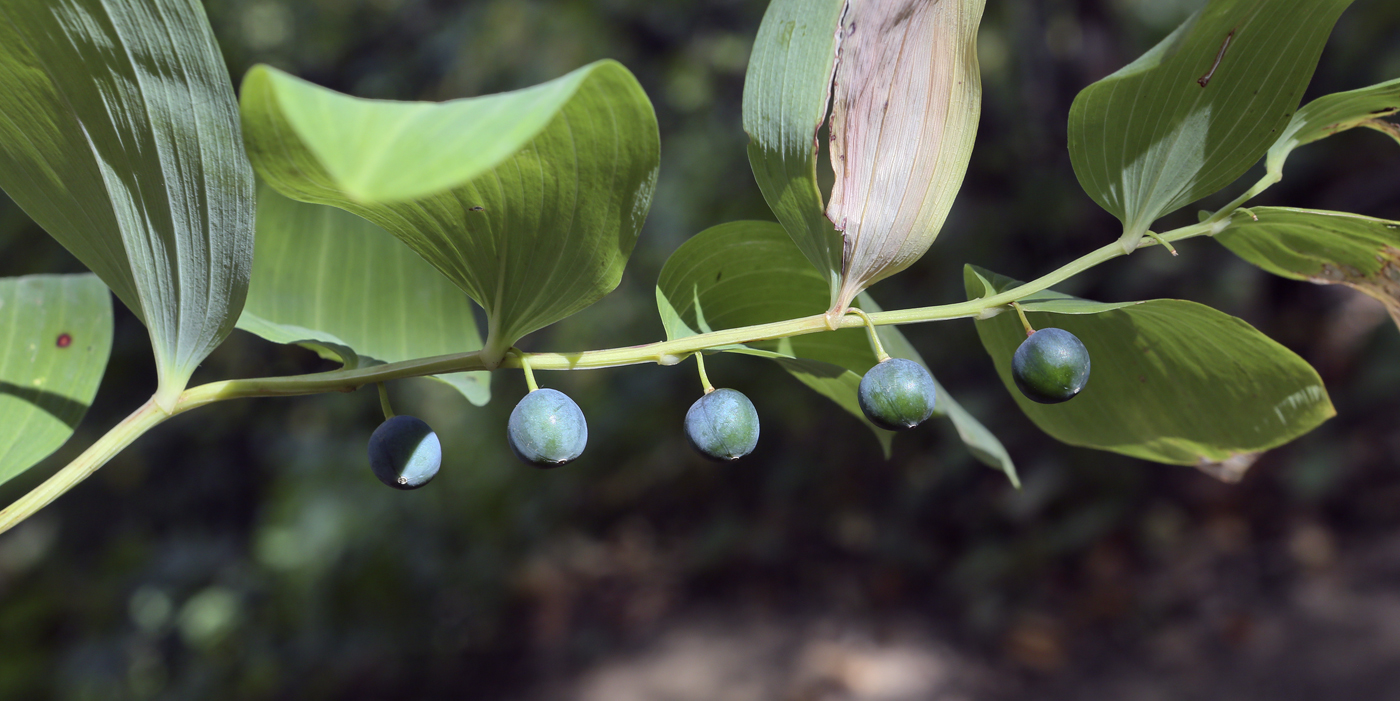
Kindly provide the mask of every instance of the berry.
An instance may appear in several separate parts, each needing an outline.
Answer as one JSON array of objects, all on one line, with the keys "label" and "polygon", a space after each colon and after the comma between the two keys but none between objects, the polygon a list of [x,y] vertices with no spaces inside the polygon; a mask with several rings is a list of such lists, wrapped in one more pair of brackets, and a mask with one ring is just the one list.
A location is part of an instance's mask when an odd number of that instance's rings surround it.
[{"label": "berry", "polygon": [[1058,328],[1046,328],[1034,332],[1017,349],[1012,360],[1012,375],[1017,386],[1026,397],[1036,402],[1048,404],[1063,402],[1073,398],[1084,388],[1090,373],[1090,359],[1088,351],[1081,341],[1071,333]]},{"label": "berry", "polygon": [[912,428],[923,422],[933,413],[936,399],[936,387],[931,376],[923,366],[910,360],[899,358],[889,358],[875,365],[863,376],[859,386],[858,398],[861,409],[870,421],[880,427],[890,430],[902,430]]},{"label": "berry", "polygon": [[580,456],[587,444],[587,424],[583,413],[576,403],[566,395],[554,389],[539,389],[528,393],[514,408],[508,421],[508,439],[513,452],[524,462],[541,467],[556,467],[569,463]]},{"label": "berry", "polygon": [[423,486],[437,474],[441,465],[442,449],[438,437],[426,423],[416,417],[399,415],[385,421],[373,432],[367,445],[370,465],[376,477],[385,484],[398,489],[409,490]]},{"label": "berry", "polygon": [[741,392],[731,389],[717,389],[696,400],[688,410],[685,420],[685,431],[689,444],[704,456],[722,461],[733,461],[752,452],[759,438],[759,417],[751,401]]}]

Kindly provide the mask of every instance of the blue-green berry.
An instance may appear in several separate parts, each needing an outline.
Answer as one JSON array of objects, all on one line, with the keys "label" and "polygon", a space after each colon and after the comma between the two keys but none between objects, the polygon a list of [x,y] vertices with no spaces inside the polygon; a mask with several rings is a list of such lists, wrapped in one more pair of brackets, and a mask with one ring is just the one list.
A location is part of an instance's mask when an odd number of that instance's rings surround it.
[{"label": "blue-green berry", "polygon": [[1048,404],[1064,402],[1076,396],[1086,385],[1090,372],[1090,356],[1084,344],[1072,333],[1058,328],[1046,328],[1034,332],[1016,350],[1012,360],[1012,375],[1017,386],[1026,397],[1036,402]]},{"label": "blue-green berry", "polygon": [[752,402],[741,392],[731,389],[717,389],[704,395],[692,404],[685,418],[685,432],[690,445],[704,456],[723,461],[732,461],[751,453],[756,446],[760,430],[758,414]]},{"label": "blue-green berry", "polygon": [[936,387],[932,377],[923,366],[913,361],[901,358],[889,358],[875,365],[862,378],[859,386],[858,399],[862,411],[871,422],[882,428],[890,430],[901,430],[913,428],[931,416],[934,410],[936,398]]},{"label": "blue-green berry", "polygon": [[508,421],[508,440],[513,452],[524,462],[541,467],[556,467],[569,463],[580,456],[587,443],[587,424],[583,413],[576,403],[563,393],[552,389],[538,389],[527,394],[514,408]]},{"label": "blue-green berry", "polygon": [[376,477],[386,485],[403,490],[415,489],[427,483],[439,472],[442,456],[442,448],[438,437],[426,423],[416,417],[401,415],[385,420],[371,435],[368,445],[369,463]]}]

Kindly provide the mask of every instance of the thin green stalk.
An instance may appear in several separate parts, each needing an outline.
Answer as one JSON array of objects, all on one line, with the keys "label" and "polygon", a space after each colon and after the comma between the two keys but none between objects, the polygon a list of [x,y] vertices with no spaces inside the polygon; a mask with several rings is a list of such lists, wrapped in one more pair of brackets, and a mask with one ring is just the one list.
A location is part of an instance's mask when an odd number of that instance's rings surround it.
[{"label": "thin green stalk", "polygon": [[25,495],[0,512],[0,534],[27,518],[88,477],[141,435],[172,416],[161,409],[152,398],[114,427],[66,466]]},{"label": "thin green stalk", "polygon": [[[304,395],[336,391],[350,391],[373,382],[453,372],[492,370],[478,352],[445,355],[354,369],[295,376],[222,381],[191,388],[182,395],[173,413],[178,414],[213,402],[239,398]],[[826,315],[818,314],[807,317],[694,335],[678,339],[629,347],[568,353],[530,353],[528,362],[533,370],[583,370],[652,363],[671,366],[702,350],[828,331]],[[873,325],[907,324],[978,316],[990,309],[1004,307],[1031,294],[1039,292],[1109,260],[1125,255],[1120,244],[1114,241],[1035,280],[999,294],[957,303],[867,314]],[[1171,242],[1217,233],[1221,224],[1208,221],[1161,234],[1160,239]],[[865,327],[865,320],[857,316],[844,316],[836,322],[837,328]],[[507,353],[497,367],[522,368],[520,353]],[[1144,238],[1140,247],[1157,245],[1153,239]]]},{"label": "thin green stalk", "polygon": [[861,318],[867,329],[872,349],[877,358],[877,362],[883,362],[891,358],[884,349],[876,331],[875,324],[867,313],[857,308],[852,307],[847,310],[855,314]]},{"label": "thin green stalk", "polygon": [[1014,301],[1011,305],[1017,313],[1021,321],[1026,332],[1027,337],[1029,337],[1035,333],[1035,330],[1029,321],[1021,305]]},{"label": "thin green stalk", "polygon": [[[532,370],[580,370],[649,363],[674,365],[686,356],[721,347],[789,337],[831,330],[825,313],[791,320],[713,332],[632,347],[570,353],[522,353],[508,348],[497,361],[491,351],[452,354],[353,369],[296,376],[218,381],[185,390],[167,413],[152,399],[121,422],[60,471],[0,513],[0,532],[8,530],[83,480],[144,433],[170,417],[216,402],[239,398],[293,396],[339,391],[348,393],[364,385],[398,379],[456,372],[518,367],[525,369],[530,390],[536,389]],[[1117,241],[1094,251],[1035,280],[999,294],[958,303],[848,316],[836,320],[835,328],[867,327],[872,332],[875,325],[907,324],[978,316],[991,309],[1003,307],[1126,253]],[[1228,225],[1228,211],[1222,216],[1140,241],[1139,248],[1218,233]]]},{"label": "thin green stalk", "polygon": [[533,392],[539,389],[536,379],[534,375],[531,363],[526,354],[517,350],[515,352],[516,356],[519,360],[520,367],[523,369],[526,382],[529,392]]},{"label": "thin green stalk", "polygon": [[390,419],[394,418],[395,414],[392,408],[385,382],[380,382],[376,384],[382,410],[386,421]]},{"label": "thin green stalk", "polygon": [[703,358],[703,352],[694,354],[697,364],[698,371],[704,394],[709,394],[715,389],[708,378]]},{"label": "thin green stalk", "polygon": [[1179,255],[1175,248],[1170,242],[1164,239],[1158,234],[1149,230],[1145,233],[1159,244],[1165,247],[1172,256],[1175,257]]},{"label": "thin green stalk", "polygon": [[1246,202],[1264,191],[1274,184],[1281,182],[1282,172],[1269,172],[1248,190],[1233,201],[1220,209],[1207,219],[1205,223],[1215,224],[1226,220]]}]

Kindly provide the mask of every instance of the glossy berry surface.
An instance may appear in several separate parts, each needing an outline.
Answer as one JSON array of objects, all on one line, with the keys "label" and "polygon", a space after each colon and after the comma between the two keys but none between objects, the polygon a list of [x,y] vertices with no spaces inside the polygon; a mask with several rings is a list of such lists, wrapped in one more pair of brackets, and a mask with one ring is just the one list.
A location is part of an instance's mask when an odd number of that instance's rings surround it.
[{"label": "glossy berry surface", "polygon": [[552,389],[538,389],[527,394],[514,408],[508,421],[508,441],[515,455],[526,463],[542,467],[555,467],[566,464],[579,457],[586,446],[588,432],[584,414],[575,402],[563,393]]},{"label": "glossy berry surface", "polygon": [[412,416],[400,415],[384,421],[371,435],[368,445],[368,453],[371,468],[377,478],[385,484],[398,489],[408,490],[420,487],[432,479],[439,471],[442,455],[441,445],[437,436],[425,422]]},{"label": "glossy berry surface", "polygon": [[923,366],[913,361],[900,358],[891,358],[879,363],[866,372],[859,385],[858,398],[861,409],[870,421],[880,427],[890,430],[905,430],[918,425],[931,416],[934,410],[936,398],[936,387],[931,376]]},{"label": "glossy berry surface", "polygon": [[1081,341],[1070,332],[1056,328],[1045,328],[1035,332],[1018,347],[1012,359],[1012,375],[1017,386],[1026,397],[1034,401],[1047,404],[1064,402],[1076,396],[1086,385],[1090,372],[1090,359],[1088,351]]},{"label": "glossy berry surface", "polygon": [[692,447],[706,457],[723,461],[732,461],[751,453],[756,446],[759,436],[759,417],[753,404],[743,393],[732,389],[716,389],[700,398],[692,404],[685,418],[685,433]]}]

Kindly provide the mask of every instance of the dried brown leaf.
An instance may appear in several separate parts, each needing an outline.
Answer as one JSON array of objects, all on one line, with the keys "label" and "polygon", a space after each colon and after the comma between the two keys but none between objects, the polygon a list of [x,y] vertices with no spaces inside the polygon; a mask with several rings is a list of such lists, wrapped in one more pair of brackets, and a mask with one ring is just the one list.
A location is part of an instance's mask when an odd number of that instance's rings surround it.
[{"label": "dried brown leaf", "polygon": [[976,53],[976,36],[985,0],[851,0],[841,24],[830,127],[831,159],[836,178],[826,215],[844,235],[843,284],[831,314],[839,315],[856,295],[871,284],[907,268],[925,252],[939,233],[966,171],[980,114],[981,85]]}]

